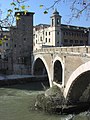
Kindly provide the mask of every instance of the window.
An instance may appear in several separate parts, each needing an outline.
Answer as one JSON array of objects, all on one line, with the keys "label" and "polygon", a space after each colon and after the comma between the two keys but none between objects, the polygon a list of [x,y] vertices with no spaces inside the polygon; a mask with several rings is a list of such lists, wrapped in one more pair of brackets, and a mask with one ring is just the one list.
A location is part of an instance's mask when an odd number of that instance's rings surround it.
[{"label": "window", "polygon": [[6,43],[7,48],[8,47],[8,43]]},{"label": "window", "polygon": [[83,42],[83,40],[80,40],[81,45]]},{"label": "window", "polygon": [[60,22],[59,18],[58,17],[57,20],[57,26]]},{"label": "window", "polygon": [[47,37],[47,33],[46,31],[46,35]]},{"label": "window", "polygon": [[64,42],[67,43],[68,43],[68,39],[64,39]]},{"label": "window", "polygon": [[70,40],[70,43],[73,43],[73,40]]},{"label": "window", "polygon": [[52,19],[52,27],[54,24],[54,19]]},{"label": "window", "polygon": [[49,34],[50,36],[50,31]]},{"label": "window", "polygon": [[46,37],[46,41],[47,43],[47,39]]},{"label": "window", "polygon": [[40,37],[40,41],[42,41],[42,37]]},{"label": "window", "polygon": [[5,38],[3,39],[7,41],[8,39],[9,38]]},{"label": "window", "polygon": [[66,32],[67,35],[69,35],[69,32]]},{"label": "window", "polygon": [[16,47],[16,44],[13,46]]},{"label": "window", "polygon": [[68,32],[65,32],[65,35],[68,35]]},{"label": "window", "polygon": [[63,35],[65,35],[65,32],[63,32]]},{"label": "window", "polygon": [[57,44],[59,44],[59,41],[57,41]]},{"label": "window", "polygon": [[36,31],[39,29],[35,28]]},{"label": "window", "polygon": [[59,32],[57,32],[57,35],[59,35]]},{"label": "window", "polygon": [[24,41],[26,41],[26,38],[24,38]]},{"label": "window", "polygon": [[78,43],[78,40],[75,40],[75,43]]},{"label": "window", "polygon": [[37,41],[36,39],[36,43],[37,45]]},{"label": "window", "polygon": [[49,41],[50,43],[50,39],[49,37]]}]

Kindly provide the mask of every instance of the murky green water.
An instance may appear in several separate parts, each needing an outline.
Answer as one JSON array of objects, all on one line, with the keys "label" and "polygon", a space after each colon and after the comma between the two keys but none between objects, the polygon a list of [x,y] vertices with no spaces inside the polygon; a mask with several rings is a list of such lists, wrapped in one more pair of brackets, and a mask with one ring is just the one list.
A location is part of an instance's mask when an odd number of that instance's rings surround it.
[{"label": "murky green water", "polygon": [[35,100],[38,93],[42,92],[44,91],[40,91],[36,89],[36,86],[35,89],[31,89],[33,88],[31,84],[30,86],[29,84],[27,85],[17,85],[9,87],[0,88],[0,120],[90,120],[90,112],[87,111],[79,114],[77,115],[61,115],[49,114],[42,111],[38,111],[34,109],[33,110],[34,106]]}]

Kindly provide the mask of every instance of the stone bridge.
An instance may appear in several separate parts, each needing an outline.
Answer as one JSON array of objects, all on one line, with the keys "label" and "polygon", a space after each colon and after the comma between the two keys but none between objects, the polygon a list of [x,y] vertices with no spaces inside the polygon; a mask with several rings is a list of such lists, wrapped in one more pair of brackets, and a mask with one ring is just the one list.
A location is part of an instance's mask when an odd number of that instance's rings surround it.
[{"label": "stone bridge", "polygon": [[48,77],[50,87],[54,86],[52,85],[57,85],[61,90],[66,100],[70,102],[70,103],[74,103],[79,101],[81,102],[85,102],[90,101],[90,47],[88,46],[74,46],[70,47],[55,47],[43,48],[39,50],[34,51],[33,54],[32,75],[47,75]]}]

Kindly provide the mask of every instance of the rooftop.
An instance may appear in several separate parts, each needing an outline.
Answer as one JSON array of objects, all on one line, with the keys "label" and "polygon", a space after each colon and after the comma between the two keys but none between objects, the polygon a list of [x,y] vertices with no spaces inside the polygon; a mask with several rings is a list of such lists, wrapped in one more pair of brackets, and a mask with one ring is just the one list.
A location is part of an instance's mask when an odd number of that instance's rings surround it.
[{"label": "rooftop", "polygon": [[34,14],[34,12],[28,12],[22,11],[20,12],[15,12],[15,16],[29,16]]}]

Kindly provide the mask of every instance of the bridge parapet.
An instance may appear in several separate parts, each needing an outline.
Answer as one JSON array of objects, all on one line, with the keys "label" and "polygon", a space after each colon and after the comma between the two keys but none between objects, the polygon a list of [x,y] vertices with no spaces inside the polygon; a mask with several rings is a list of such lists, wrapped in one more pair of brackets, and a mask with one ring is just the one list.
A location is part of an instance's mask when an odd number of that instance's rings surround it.
[{"label": "bridge parapet", "polygon": [[71,52],[84,53],[90,53],[90,46],[74,46],[70,47],[52,47],[44,48],[37,50],[33,52],[34,54],[37,53],[46,53],[44,52],[48,53],[53,52],[54,53],[55,52],[59,52],[57,51],[62,52],[68,52],[66,53]]},{"label": "bridge parapet", "polygon": [[77,56],[81,56],[84,57],[82,56],[86,57],[90,57],[90,46],[74,46],[70,47],[52,47],[44,48],[37,50],[33,52],[33,55],[38,54],[46,54],[44,53],[49,54],[65,54]]}]

